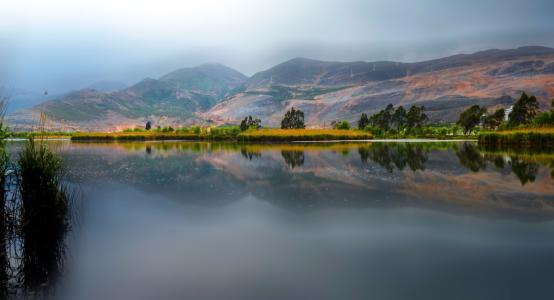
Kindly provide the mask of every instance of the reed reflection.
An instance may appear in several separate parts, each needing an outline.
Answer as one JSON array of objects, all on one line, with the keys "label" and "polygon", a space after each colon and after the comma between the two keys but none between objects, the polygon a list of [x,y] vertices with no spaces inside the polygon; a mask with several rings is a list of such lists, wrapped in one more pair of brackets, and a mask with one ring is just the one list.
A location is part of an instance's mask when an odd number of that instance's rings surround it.
[{"label": "reed reflection", "polygon": [[62,272],[65,259],[65,237],[70,227],[69,206],[71,197],[64,185],[61,159],[55,155],[43,144],[36,144],[30,139],[19,155],[18,162],[12,165],[8,160],[1,177],[2,186],[0,212],[0,262],[1,272],[0,277],[1,293],[4,298],[25,298],[30,295],[46,295],[55,285],[57,280]]}]

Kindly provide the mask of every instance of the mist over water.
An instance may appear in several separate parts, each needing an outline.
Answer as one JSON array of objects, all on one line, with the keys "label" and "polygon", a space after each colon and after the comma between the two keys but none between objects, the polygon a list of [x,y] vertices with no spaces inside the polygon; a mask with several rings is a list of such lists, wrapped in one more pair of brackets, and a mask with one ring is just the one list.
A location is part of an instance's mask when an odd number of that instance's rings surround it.
[{"label": "mist over water", "polygon": [[[78,223],[68,237],[65,267],[52,295],[62,299],[173,299],[177,298],[214,299],[444,299],[551,298],[550,279],[554,274],[554,243],[550,237],[554,232],[554,205],[553,156],[547,153],[483,151],[471,143],[414,143],[248,144],[175,142],[123,143],[119,144],[51,142],[51,146],[64,157],[70,181],[81,186],[85,195]],[[17,152],[17,143],[10,147]]]}]

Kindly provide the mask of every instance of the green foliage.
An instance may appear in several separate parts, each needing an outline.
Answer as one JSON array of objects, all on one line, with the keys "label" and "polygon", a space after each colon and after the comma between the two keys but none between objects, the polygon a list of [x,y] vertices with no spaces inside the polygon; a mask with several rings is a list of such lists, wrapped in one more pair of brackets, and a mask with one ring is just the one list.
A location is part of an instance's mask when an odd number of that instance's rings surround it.
[{"label": "green foliage", "polygon": [[152,126],[151,121],[147,121],[145,126],[145,130],[150,130]]},{"label": "green foliage", "polygon": [[[29,139],[19,156],[18,163],[19,168],[20,184],[19,190],[23,205],[23,214],[28,219],[34,219],[38,216],[49,216],[35,221],[42,222],[41,226],[47,227],[53,224],[49,222],[51,218],[57,220],[61,220],[64,222],[55,222],[61,226],[65,226],[68,207],[67,196],[65,191],[62,187],[62,162],[60,158],[48,149],[47,145],[40,143],[37,145],[33,139]],[[60,230],[60,228],[53,228],[53,230]]]},{"label": "green foliage", "polygon": [[485,128],[490,130],[498,128],[503,122],[505,114],[505,110],[501,108],[502,109],[498,109],[491,115],[487,115],[484,120],[483,125]]},{"label": "green foliage", "polygon": [[533,120],[532,125],[539,127],[554,126],[554,112],[550,111],[551,112],[543,112],[538,114]]},{"label": "green foliage", "polygon": [[257,129],[261,128],[261,120],[259,119],[253,119],[252,116],[247,116],[249,117],[245,117],[245,119],[241,121],[240,125],[240,129],[241,131],[245,131],[249,129]]},{"label": "green foliage", "polygon": [[392,117],[392,127],[396,129],[400,129],[405,127],[407,123],[407,113],[403,106],[399,106],[394,113]]},{"label": "green foliage", "polygon": [[389,104],[385,109],[375,114],[370,117],[370,125],[381,129],[385,131],[386,131],[390,128],[392,120],[392,115],[394,111],[394,108],[392,104]]},{"label": "green foliage", "polygon": [[538,103],[536,97],[534,96],[529,97],[524,91],[518,100],[514,105],[513,109],[509,116],[508,124],[512,127],[522,124],[529,124],[535,116],[537,112],[538,107]]},{"label": "green foliage", "polygon": [[482,116],[486,113],[486,109],[482,108],[477,105],[473,105],[460,114],[459,120],[458,120],[457,124],[461,126],[464,130],[464,134],[468,134],[472,129],[478,125],[481,121]]},{"label": "green foliage", "polygon": [[300,129],[305,128],[304,119],[304,114],[301,110],[296,110],[292,106],[291,110],[287,111],[281,123],[281,128],[284,129]]},{"label": "green foliage", "polygon": [[425,110],[424,106],[418,106],[414,105],[412,106],[411,106],[408,112],[406,117],[407,127],[412,128],[416,127],[417,128],[421,127],[428,121],[428,117],[424,112]]},{"label": "green foliage", "polygon": [[369,119],[367,115],[368,114],[362,113],[359,121],[358,122],[358,129],[360,130],[364,130],[369,124]]},{"label": "green foliage", "polygon": [[377,135],[403,134],[403,133],[411,131],[415,128],[420,128],[427,122],[428,118],[424,112],[425,108],[422,106],[412,106],[408,112],[401,105],[395,110],[393,105],[389,104],[386,108],[373,115],[369,119],[369,124],[363,127],[366,129]]},{"label": "green foliage", "polygon": [[348,130],[350,129],[350,125],[348,121],[344,120],[336,124],[336,129],[344,130]]},{"label": "green foliage", "polygon": [[536,148],[545,148],[554,147],[554,133],[550,132],[536,132],[530,131],[528,132],[509,132],[505,133],[499,132],[492,132],[482,133],[478,136],[478,140],[480,145],[491,146],[532,146]]}]

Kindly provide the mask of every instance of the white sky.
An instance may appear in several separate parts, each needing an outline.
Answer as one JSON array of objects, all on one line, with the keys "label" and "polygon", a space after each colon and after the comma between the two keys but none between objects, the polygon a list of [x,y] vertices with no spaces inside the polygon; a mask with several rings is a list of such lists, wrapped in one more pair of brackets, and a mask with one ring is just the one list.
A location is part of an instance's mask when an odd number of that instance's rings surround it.
[{"label": "white sky", "polygon": [[22,88],[63,90],[82,87],[98,80],[118,80],[130,84],[147,76],[156,77],[177,68],[196,65],[209,61],[221,62],[249,75],[291,58],[300,56],[330,60],[389,60],[412,61],[489,48],[507,48],[533,44],[537,45],[554,46],[554,1],[548,0],[464,0],[451,1],[443,0],[327,0],[223,0],[179,1],[53,0],[0,0],[0,83]]}]

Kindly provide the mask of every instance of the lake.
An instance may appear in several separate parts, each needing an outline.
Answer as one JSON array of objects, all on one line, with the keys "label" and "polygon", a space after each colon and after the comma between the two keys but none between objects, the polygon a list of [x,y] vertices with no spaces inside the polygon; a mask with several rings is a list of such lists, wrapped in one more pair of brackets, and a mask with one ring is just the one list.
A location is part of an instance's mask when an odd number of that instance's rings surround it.
[{"label": "lake", "polygon": [[[45,288],[47,296],[56,299],[554,299],[554,154],[523,151],[484,151],[471,142],[411,143],[386,143],[243,144],[192,142],[79,143],[66,141],[47,142],[63,158],[69,185],[81,194],[73,206],[72,229],[63,240],[64,254],[56,264],[63,266],[58,276],[51,276]],[[15,155],[23,143],[13,142],[8,145]]]}]

